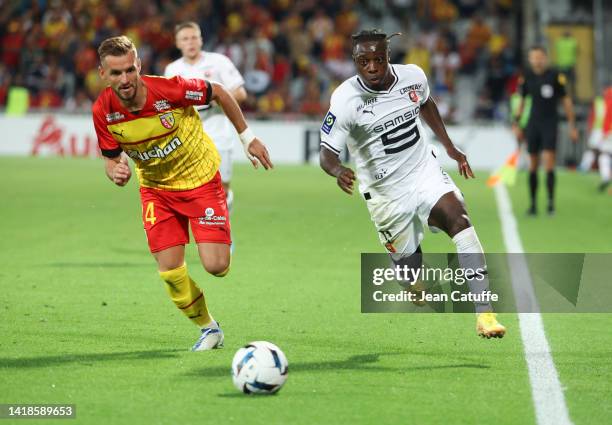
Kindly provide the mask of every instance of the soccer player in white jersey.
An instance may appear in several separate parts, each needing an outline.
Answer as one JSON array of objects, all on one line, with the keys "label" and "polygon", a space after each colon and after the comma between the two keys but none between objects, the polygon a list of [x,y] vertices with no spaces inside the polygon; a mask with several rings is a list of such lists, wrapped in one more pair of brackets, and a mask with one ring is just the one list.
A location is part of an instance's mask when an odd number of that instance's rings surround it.
[{"label": "soccer player in white jersey", "polygon": [[[445,231],[456,245],[460,266],[465,269],[486,268],[483,250],[466,211],[462,196],[452,180],[441,168],[432,149],[425,140],[421,119],[427,123],[444,146],[448,155],[458,163],[459,173],[467,179],[474,176],[466,157],[450,140],[434,100],[430,96],[428,82],[422,69],[415,65],[389,64],[389,37],[378,30],[365,30],[353,36],[353,57],[358,75],[345,80],[332,94],[330,108],[321,127],[321,143],[320,164],[324,171],[335,178],[342,191],[352,195],[356,175],[353,170],[342,165],[338,155],[346,145],[355,162],[360,193],[365,200],[380,239],[396,264],[407,264],[412,267],[420,267],[420,246],[426,225]],[[478,334],[484,337],[503,337],[506,329],[498,322],[489,302],[475,303]],[[488,290],[488,277],[478,280],[476,276],[467,276],[471,294],[481,293]]]},{"label": "soccer player in white jersey", "polygon": [[[175,27],[175,44],[182,54],[181,58],[167,65],[164,74],[168,77],[179,75],[185,78],[198,78],[222,84],[234,97],[238,103],[242,102],[248,97],[244,86],[245,82],[242,76],[228,57],[221,54],[202,50],[203,43],[200,26],[194,22],[184,22]],[[199,111],[203,123],[204,129],[214,142],[221,157],[220,172],[223,186],[226,193],[228,208],[231,212],[233,201],[233,193],[230,186],[232,171],[232,149],[233,141],[237,136],[232,126],[219,105],[214,104],[209,106],[202,107]]]}]

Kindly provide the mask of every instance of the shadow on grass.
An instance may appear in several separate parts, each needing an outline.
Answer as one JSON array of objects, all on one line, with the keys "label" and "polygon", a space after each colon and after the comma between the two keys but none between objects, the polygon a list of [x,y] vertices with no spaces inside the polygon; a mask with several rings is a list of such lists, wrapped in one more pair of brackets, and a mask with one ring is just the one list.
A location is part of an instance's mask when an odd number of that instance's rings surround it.
[{"label": "shadow on grass", "polygon": [[186,351],[183,349],[171,349],[167,350],[138,351],[126,352],[98,353],[71,354],[67,354],[52,356],[45,356],[25,358],[0,358],[0,368],[35,368],[78,364],[81,365],[92,365],[98,362],[114,361],[137,360],[148,360],[174,358],[178,357],[176,353]]},{"label": "shadow on grass", "polygon": [[[306,372],[310,373],[336,371],[355,370],[377,372],[400,372],[424,370],[427,371],[443,369],[489,369],[490,365],[470,362],[464,362],[455,364],[431,365],[425,365],[411,366],[410,364],[400,363],[394,366],[382,366],[376,364],[381,356],[389,356],[406,354],[410,353],[392,352],[390,353],[377,353],[357,355],[352,356],[344,360],[339,360],[315,362],[302,362],[294,363],[290,362],[289,367],[290,373],[296,373]],[[214,366],[194,369],[186,374],[192,376],[215,378],[216,377],[226,377],[230,375],[231,371],[229,367],[224,367]]]}]

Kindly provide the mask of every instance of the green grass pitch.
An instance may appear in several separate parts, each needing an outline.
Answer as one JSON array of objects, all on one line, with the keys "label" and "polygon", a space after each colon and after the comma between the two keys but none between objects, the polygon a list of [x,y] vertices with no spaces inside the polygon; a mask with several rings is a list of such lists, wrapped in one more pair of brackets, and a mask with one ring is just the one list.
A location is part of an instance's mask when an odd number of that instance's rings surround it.
[{"label": "green grass pitch", "polygon": [[[198,332],[174,307],[167,296],[146,245],[135,180],[122,189],[113,186],[103,174],[102,161],[49,159],[0,158],[2,203],[0,226],[0,247],[2,254],[0,312],[0,403],[71,403],[77,405],[77,419],[69,423],[100,424],[252,423],[257,424],[408,424],[536,424],[516,314],[505,314],[500,319],[510,330],[503,340],[479,340],[473,315],[360,314],[359,253],[382,251],[362,200],[346,196],[316,167],[281,167],[267,173],[239,165],[234,172],[235,209],[231,228],[237,246],[228,278],[214,279],[202,270],[193,245],[189,246],[187,260],[192,275],[206,293],[210,309],[223,326],[226,336],[225,349],[195,354],[188,351]],[[545,327],[574,424],[607,424],[612,416],[611,314],[572,315],[544,315]],[[596,177],[560,172],[558,214],[554,217],[525,218],[526,198],[525,175],[510,191],[525,249],[534,252],[612,252],[611,228],[612,197],[595,193]],[[277,396],[268,397],[243,396],[233,388],[229,372],[232,355],[239,346],[260,338],[278,344],[289,358],[289,381]],[[484,185],[486,174],[480,173],[478,180],[459,183],[486,252],[505,251],[493,192]],[[445,236],[427,234],[424,251],[451,252],[455,249]]]}]

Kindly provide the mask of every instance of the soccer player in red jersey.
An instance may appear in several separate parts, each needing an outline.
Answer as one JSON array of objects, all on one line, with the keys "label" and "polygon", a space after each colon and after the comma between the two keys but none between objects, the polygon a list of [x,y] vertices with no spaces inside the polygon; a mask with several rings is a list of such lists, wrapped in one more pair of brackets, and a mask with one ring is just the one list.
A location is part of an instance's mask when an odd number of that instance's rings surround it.
[{"label": "soccer player in red jersey", "polygon": [[191,321],[201,328],[201,334],[192,351],[201,351],[220,347],[223,343],[223,332],[208,311],[203,292],[189,276],[184,259],[185,244],[189,242],[189,225],[193,233],[204,268],[214,276],[222,277],[228,273],[230,265],[230,228],[225,194],[219,173],[220,158],[214,144],[206,134],[194,105],[207,105],[213,100],[220,105],[238,133],[246,154],[256,169],[260,164],[267,170],[273,167],[266,147],[249,129],[238,105],[230,93],[221,85],[200,79],[166,78],[140,74],[141,64],[134,45],[125,35],[104,40],[98,50],[100,61],[99,74],[108,86],[99,96],[92,108],[93,119],[108,178],[120,187],[126,185],[132,175],[127,158],[133,159],[139,180],[142,205],[142,218],[150,249],[158,264],[159,272],[174,303]]}]

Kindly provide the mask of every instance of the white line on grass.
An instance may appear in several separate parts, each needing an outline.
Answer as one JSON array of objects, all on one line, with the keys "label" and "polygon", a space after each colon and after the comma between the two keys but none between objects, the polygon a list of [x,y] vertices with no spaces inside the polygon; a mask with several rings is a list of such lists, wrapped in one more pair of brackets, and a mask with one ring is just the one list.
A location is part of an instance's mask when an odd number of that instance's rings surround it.
[{"label": "white line on grass", "polygon": [[[530,381],[537,422],[538,425],[572,425],[560,381],[552,357],[550,348],[544,330],[542,318],[540,313],[518,313],[521,334]],[[518,311],[539,311],[539,307],[536,299],[524,252],[516,220],[512,211],[512,205],[506,188],[503,184],[494,186],[499,215],[502,226],[503,237],[507,252],[512,254],[507,256],[509,268],[511,272],[511,281]]]}]

